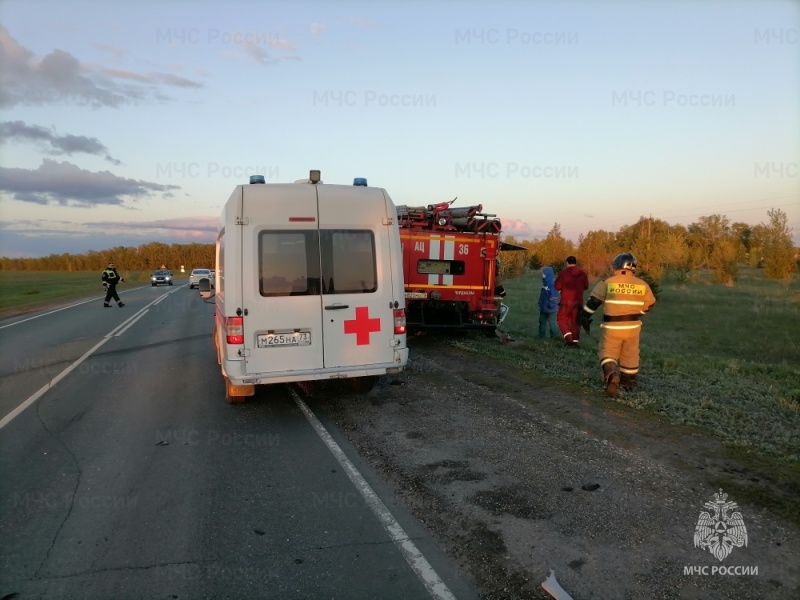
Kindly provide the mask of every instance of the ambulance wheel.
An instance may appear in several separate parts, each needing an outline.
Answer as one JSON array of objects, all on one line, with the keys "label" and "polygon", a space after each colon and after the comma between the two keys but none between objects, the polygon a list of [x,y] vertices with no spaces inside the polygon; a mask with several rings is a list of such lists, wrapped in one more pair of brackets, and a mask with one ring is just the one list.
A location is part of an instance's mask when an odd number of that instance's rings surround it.
[{"label": "ambulance wheel", "polygon": [[366,376],[364,377],[359,377],[348,379],[351,389],[356,393],[363,394],[371,391],[374,387],[378,380],[378,376]]}]

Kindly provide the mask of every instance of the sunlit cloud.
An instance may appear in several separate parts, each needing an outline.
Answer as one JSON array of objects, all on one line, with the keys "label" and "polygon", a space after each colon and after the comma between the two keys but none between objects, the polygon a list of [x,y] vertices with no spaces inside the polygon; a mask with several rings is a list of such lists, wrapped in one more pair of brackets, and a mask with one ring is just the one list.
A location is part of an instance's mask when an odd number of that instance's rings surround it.
[{"label": "sunlit cloud", "polygon": [[[57,49],[40,58],[19,43],[4,27],[0,26],[0,107],[59,105],[78,105],[96,108],[105,107],[117,107],[151,101],[166,102],[171,100],[160,87],[201,88],[203,84],[174,74],[152,71],[142,73],[121,69],[114,69],[82,62],[68,52]],[[125,52],[116,48],[115,60],[119,60]]]}]

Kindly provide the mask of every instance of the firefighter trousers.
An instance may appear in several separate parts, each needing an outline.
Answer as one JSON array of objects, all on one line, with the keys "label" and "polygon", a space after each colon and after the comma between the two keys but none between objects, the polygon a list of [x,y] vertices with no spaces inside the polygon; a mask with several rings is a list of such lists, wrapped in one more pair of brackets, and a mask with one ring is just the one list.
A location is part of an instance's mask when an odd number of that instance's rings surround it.
[{"label": "firefighter trousers", "polygon": [[583,303],[578,304],[563,304],[559,306],[557,318],[558,325],[565,342],[570,343],[575,343],[579,342],[580,336],[580,319]]},{"label": "firefighter trousers", "polygon": [[617,364],[621,373],[627,376],[635,376],[639,369],[639,344],[641,327],[626,329],[611,329],[603,327],[598,353],[601,369],[605,364],[613,361]]},{"label": "firefighter trousers", "polygon": [[115,285],[108,285],[106,294],[104,302],[107,304],[113,298],[116,302],[120,303],[120,298],[117,293]]}]

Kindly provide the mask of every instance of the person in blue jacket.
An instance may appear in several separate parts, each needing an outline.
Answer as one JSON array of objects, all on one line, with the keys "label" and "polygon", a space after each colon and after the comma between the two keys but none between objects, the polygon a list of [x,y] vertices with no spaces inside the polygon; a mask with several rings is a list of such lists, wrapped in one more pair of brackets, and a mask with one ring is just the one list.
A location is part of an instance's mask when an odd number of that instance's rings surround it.
[{"label": "person in blue jacket", "polygon": [[555,278],[553,267],[544,267],[542,271],[542,277],[543,281],[539,297],[538,305],[540,313],[539,318],[539,338],[552,337],[561,338],[561,333],[557,323],[557,314],[559,306],[559,292],[554,288]]}]

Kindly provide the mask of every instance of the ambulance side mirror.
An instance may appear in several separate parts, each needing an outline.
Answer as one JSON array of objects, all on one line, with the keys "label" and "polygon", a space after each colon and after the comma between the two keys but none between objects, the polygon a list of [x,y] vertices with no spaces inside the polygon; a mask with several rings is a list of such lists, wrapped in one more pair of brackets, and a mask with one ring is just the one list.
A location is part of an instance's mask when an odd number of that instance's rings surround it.
[{"label": "ambulance side mirror", "polygon": [[212,295],[210,279],[206,278],[203,278],[198,281],[198,286],[200,297],[204,299],[204,300],[212,297]]}]

